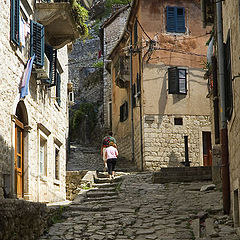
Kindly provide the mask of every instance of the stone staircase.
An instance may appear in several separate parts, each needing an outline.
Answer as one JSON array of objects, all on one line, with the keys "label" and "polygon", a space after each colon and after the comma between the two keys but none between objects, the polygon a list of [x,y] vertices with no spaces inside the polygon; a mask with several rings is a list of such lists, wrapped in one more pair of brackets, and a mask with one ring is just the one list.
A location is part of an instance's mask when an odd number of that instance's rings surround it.
[{"label": "stone staircase", "polygon": [[69,211],[64,214],[66,218],[67,217],[72,216],[79,215],[79,212],[87,212],[85,211],[95,212],[108,211],[110,207],[111,203],[113,203],[118,197],[118,186],[121,184],[122,178],[123,173],[117,173],[117,176],[113,179],[110,180],[106,172],[98,172],[97,170],[97,174],[94,178],[94,182],[92,186],[93,188],[88,190],[84,193],[77,196],[69,207]]},{"label": "stone staircase", "polygon": [[179,182],[186,182],[201,181],[212,180],[212,166],[206,167],[200,166],[202,167],[175,167],[163,168],[159,171],[153,173],[153,183],[160,183]]}]

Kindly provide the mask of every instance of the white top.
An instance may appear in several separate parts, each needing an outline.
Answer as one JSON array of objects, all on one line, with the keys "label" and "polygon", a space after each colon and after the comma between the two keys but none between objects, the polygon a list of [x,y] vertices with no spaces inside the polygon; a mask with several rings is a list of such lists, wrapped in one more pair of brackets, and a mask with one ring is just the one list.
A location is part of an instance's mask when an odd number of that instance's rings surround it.
[{"label": "white top", "polygon": [[117,158],[118,154],[118,152],[116,148],[112,146],[110,146],[106,148],[107,159],[116,158]]}]

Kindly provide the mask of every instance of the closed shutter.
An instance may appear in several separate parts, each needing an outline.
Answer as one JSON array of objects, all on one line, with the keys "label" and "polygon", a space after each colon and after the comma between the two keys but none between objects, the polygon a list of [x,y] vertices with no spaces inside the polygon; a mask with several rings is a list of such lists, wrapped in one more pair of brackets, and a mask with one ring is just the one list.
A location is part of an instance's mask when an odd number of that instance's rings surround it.
[{"label": "closed shutter", "polygon": [[11,35],[10,33],[11,41],[12,41],[18,45],[19,45],[20,41],[19,37],[20,19],[20,0],[11,0]]},{"label": "closed shutter", "polygon": [[166,9],[167,13],[167,32],[176,32],[176,20],[175,11],[175,7],[170,7],[168,5]]},{"label": "closed shutter", "polygon": [[185,33],[185,9],[183,8],[179,8],[179,7],[175,9],[176,13],[177,20],[176,21],[176,32],[181,33]]},{"label": "closed shutter", "polygon": [[169,68],[168,71],[168,88],[169,94],[178,94],[179,92],[179,86],[178,75],[178,71],[177,67],[172,67],[174,68]]},{"label": "closed shutter", "polygon": [[232,114],[233,106],[233,100],[232,85],[232,81],[231,62],[231,57],[230,38],[230,32],[228,32],[228,35],[226,44],[224,44],[225,54],[225,99],[226,101],[225,106],[226,110],[225,113],[228,120],[230,120]]},{"label": "closed shutter", "polygon": [[34,21],[31,21],[31,28],[30,33],[31,31],[30,48],[30,54],[32,57],[35,53],[35,58],[34,63],[39,66],[43,66],[44,64],[44,26]]},{"label": "closed shutter", "polygon": [[57,71],[56,76],[56,99],[59,106],[60,106],[61,102],[61,77],[59,73]]}]

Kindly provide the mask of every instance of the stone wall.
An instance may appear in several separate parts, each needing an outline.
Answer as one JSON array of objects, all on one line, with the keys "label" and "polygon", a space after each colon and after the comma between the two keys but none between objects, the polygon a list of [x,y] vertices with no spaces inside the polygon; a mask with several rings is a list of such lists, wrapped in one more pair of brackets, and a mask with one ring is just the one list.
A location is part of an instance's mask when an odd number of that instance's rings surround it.
[{"label": "stone wall", "polygon": [[47,228],[52,223],[52,218],[57,214],[59,214],[60,208],[52,207],[48,207],[44,204],[40,203],[36,203],[19,200],[5,199],[7,200],[0,200],[0,239],[3,240],[34,240],[38,238]]},{"label": "stone wall", "polygon": [[[2,187],[9,190],[12,196],[16,194],[15,183],[14,157],[15,139],[15,121],[17,117],[16,110],[19,103],[23,107],[22,118],[25,119],[24,126],[23,147],[23,158],[23,197],[27,200],[48,202],[65,200],[66,149],[66,139],[68,135],[68,97],[67,93],[68,71],[68,65],[67,46],[58,50],[58,69],[61,75],[61,104],[59,106],[56,100],[56,86],[48,87],[36,79],[36,73],[32,72],[29,84],[29,93],[24,99],[20,99],[19,88],[26,64],[28,59],[29,51],[28,45],[24,48],[15,45],[10,39],[10,1],[0,1],[0,23],[1,27],[0,36],[0,57],[1,61],[0,74],[1,78],[0,83],[0,110],[1,108],[0,121],[1,126],[0,133],[0,198],[3,197]],[[47,143],[46,152],[46,174],[40,177],[39,149],[41,133],[45,134]],[[55,147],[57,144],[60,150],[59,165],[58,163],[60,179],[55,179],[55,174],[54,170],[55,164]],[[21,4],[21,8],[28,6],[25,10],[29,13],[30,18],[34,18],[35,12],[33,1],[28,0]],[[29,41],[29,33],[25,39]],[[45,126],[40,130],[39,125]],[[46,128],[48,131],[41,131]]]},{"label": "stone wall", "polygon": [[144,125],[144,149],[145,169],[153,170],[157,170],[163,167],[171,167],[184,166],[180,163],[185,161],[185,153],[184,136],[188,136],[189,161],[191,162],[190,166],[203,166],[202,139],[202,131],[210,130],[210,125],[209,116],[183,116],[183,125],[174,125],[174,116],[168,116],[166,115],[162,116],[156,115],[151,117],[147,116],[144,116],[145,120]]},{"label": "stone wall", "polygon": [[125,7],[125,11],[119,10],[121,12],[118,16],[108,23],[107,22],[105,27],[103,24],[104,32],[104,71],[103,75],[104,83],[104,125],[105,128],[110,128],[111,122],[110,124],[109,109],[109,104],[112,100],[112,82],[111,75],[106,69],[107,59],[110,53],[117,43],[120,38],[121,35],[125,26],[127,17],[130,10]]}]

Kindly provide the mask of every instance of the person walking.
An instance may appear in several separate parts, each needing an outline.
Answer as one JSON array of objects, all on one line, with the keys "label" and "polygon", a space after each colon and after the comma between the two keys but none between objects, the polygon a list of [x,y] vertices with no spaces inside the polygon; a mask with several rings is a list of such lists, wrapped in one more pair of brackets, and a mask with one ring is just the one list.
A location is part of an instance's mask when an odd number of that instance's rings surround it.
[{"label": "person walking", "polygon": [[115,143],[111,141],[109,144],[109,147],[107,147],[105,152],[105,156],[107,160],[107,165],[109,177],[111,179],[113,179],[115,175],[115,167],[117,160],[118,154],[118,150],[114,147]]},{"label": "person walking", "polygon": [[109,147],[110,140],[112,143],[113,141],[115,145],[113,146],[117,147],[116,143],[116,139],[113,137],[113,133],[111,132],[109,132],[109,134],[103,138],[101,149],[101,153],[104,163],[104,169],[106,172],[107,166],[107,159],[105,153],[107,147]]}]

